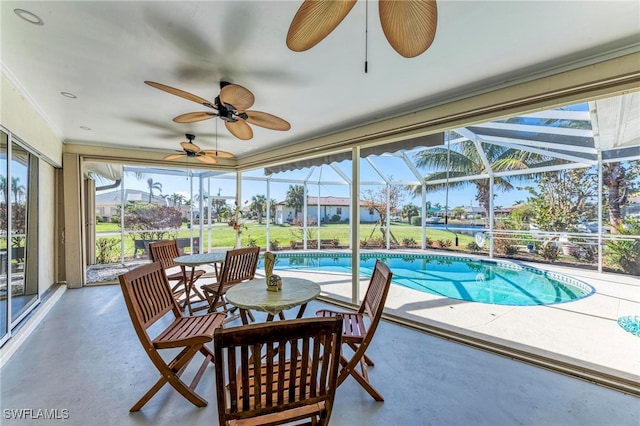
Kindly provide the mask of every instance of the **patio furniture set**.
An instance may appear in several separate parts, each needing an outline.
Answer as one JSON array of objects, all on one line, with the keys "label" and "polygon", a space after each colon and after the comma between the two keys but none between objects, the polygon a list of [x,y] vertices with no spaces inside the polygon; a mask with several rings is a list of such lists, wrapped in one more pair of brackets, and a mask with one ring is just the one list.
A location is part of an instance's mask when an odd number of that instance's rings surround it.
[{"label": "patio furniture set", "polygon": [[[357,312],[341,312],[325,309],[319,310],[313,318],[303,318],[306,305],[321,293],[318,283],[299,278],[286,278],[280,291],[267,291],[267,280],[255,277],[260,248],[243,248],[220,252],[180,256],[176,241],[161,241],[148,244],[153,263],[142,266],[118,276],[128,311],[138,338],[161,377],[129,411],[138,411],[167,383],[197,407],[207,406],[207,401],[195,391],[210,362],[214,364],[218,411],[220,424],[279,424],[306,419],[318,424],[328,424],[337,388],[351,375],[377,401],[384,401],[381,393],[373,387],[368,377],[367,366],[374,366],[373,361],[365,354],[380,320],[393,274],[383,262],[377,261],[363,300]],[[196,287],[196,283],[205,273],[197,267],[206,264],[215,264],[216,282]],[[188,385],[181,379],[188,365],[199,352],[204,358]],[[181,349],[168,363],[159,353],[165,349]],[[170,323],[152,338],[150,331],[155,324],[166,324],[165,316],[172,318]],[[296,319],[286,319],[283,311],[299,306]],[[267,312],[267,322],[257,322],[251,311]],[[229,322],[241,317],[242,325],[226,327]],[[213,342],[213,350],[205,345]]]}]

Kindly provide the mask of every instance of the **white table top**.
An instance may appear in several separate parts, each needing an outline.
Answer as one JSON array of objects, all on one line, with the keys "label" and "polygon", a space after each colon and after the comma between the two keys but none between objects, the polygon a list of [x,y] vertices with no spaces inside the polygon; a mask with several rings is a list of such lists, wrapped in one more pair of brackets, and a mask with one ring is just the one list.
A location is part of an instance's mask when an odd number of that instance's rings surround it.
[{"label": "white table top", "polygon": [[199,254],[185,255],[174,258],[174,262],[180,265],[189,266],[197,266],[205,264],[215,263],[219,263],[224,262],[226,255],[226,251],[217,251],[219,252],[201,253]]},{"label": "white table top", "polygon": [[256,279],[234,285],[227,291],[225,296],[228,302],[240,308],[266,312],[275,315],[285,310],[304,304],[317,297],[320,293],[320,286],[316,283],[312,281],[300,278],[290,277],[282,277],[282,289],[276,292],[267,290],[266,285],[266,280],[263,278]]}]

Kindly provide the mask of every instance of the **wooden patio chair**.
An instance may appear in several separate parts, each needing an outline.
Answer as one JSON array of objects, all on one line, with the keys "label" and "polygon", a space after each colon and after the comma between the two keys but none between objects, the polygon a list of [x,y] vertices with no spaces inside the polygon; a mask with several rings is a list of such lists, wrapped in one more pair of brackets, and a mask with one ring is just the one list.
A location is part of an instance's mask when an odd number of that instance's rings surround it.
[{"label": "wooden patio chair", "polygon": [[[331,317],[339,314],[343,316],[343,333],[342,337],[343,345],[348,345],[354,353],[350,358],[346,358],[344,350],[341,355],[341,368],[338,380],[338,387],[351,374],[366,391],[377,401],[384,401],[383,397],[370,383],[366,365],[373,366],[373,362],[365,353],[370,345],[380,320],[391,282],[392,274],[387,265],[377,260],[365,296],[357,312],[353,313],[341,312],[323,309],[316,312],[317,317]],[[360,366],[360,371],[355,367]]]},{"label": "wooden patio chair", "polygon": [[327,425],[332,411],[336,388],[341,342],[342,318],[338,316],[331,318],[307,318],[255,324],[215,330],[214,340],[217,404],[220,425],[277,425],[305,419],[311,420],[312,424]]},{"label": "wooden patio chair", "polygon": [[170,282],[175,282],[172,287],[172,292],[182,309],[188,308],[191,315],[191,303],[206,300],[205,296],[195,287],[194,283],[207,272],[204,270],[194,268],[188,273],[185,266],[176,264],[173,259],[181,255],[178,245],[177,240],[163,240],[154,242],[148,244],[152,262],[160,262]]},{"label": "wooden patio chair", "polygon": [[[161,376],[155,384],[129,411],[138,411],[167,383],[174,387],[180,394],[197,406],[202,407],[207,405],[207,401],[194,391],[209,363],[214,363],[213,352],[204,344],[212,341],[214,330],[223,323],[225,315],[216,313],[197,316],[184,316],[172,294],[169,283],[160,263],[156,262],[141,266],[118,277],[130,317],[137,335],[145,351],[159,372]],[[192,359],[199,351],[205,358],[189,386],[180,377]],[[167,363],[160,354],[159,349],[181,349],[174,358]],[[169,311],[175,317],[168,326],[160,330],[153,324],[169,315]],[[149,333],[149,328],[160,331],[154,338]]]},{"label": "wooden patio chair", "polygon": [[[224,263],[222,267],[216,283],[202,285],[201,288],[208,302],[208,312],[223,312],[227,314],[237,311],[236,307],[229,304],[225,298],[225,294],[229,288],[241,282],[254,279],[257,266],[260,249],[259,247],[248,247],[227,251]],[[228,322],[237,318],[240,314],[231,316],[225,321]],[[251,312],[247,312],[253,322],[255,320]]]}]

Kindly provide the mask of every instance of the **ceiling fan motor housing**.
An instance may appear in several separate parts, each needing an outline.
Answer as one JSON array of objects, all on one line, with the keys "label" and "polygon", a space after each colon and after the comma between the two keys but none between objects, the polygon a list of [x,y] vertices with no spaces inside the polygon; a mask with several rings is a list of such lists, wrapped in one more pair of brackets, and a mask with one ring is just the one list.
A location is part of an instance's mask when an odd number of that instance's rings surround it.
[{"label": "ceiling fan motor housing", "polygon": [[233,112],[235,108],[232,104],[223,104],[220,99],[218,95],[215,100],[216,104],[216,109],[218,109],[218,116],[223,120],[229,122],[234,122],[238,121],[233,117]]}]

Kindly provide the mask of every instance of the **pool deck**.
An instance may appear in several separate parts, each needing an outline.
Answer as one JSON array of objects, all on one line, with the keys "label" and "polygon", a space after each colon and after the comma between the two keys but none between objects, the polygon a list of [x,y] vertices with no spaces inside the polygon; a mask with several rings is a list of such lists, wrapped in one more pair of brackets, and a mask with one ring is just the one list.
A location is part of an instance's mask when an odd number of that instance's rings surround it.
[{"label": "pool deck", "polygon": [[[596,289],[595,294],[572,302],[541,306],[511,306],[486,304],[446,298],[395,285],[391,287],[384,312],[421,324],[458,333],[465,329],[464,334],[484,339],[493,343],[527,351],[540,356],[589,368],[599,370],[640,383],[640,338],[622,329],[617,322],[618,317],[640,315],[640,279],[636,277],[545,264],[518,262],[536,268],[559,273],[583,281]],[[351,301],[351,277],[341,273],[294,271],[281,270],[276,272],[283,277],[292,275],[308,278],[320,283],[323,296],[347,303]],[[442,254],[442,252],[392,250],[392,254]],[[362,276],[360,287],[361,297],[366,289],[368,278]]]}]

